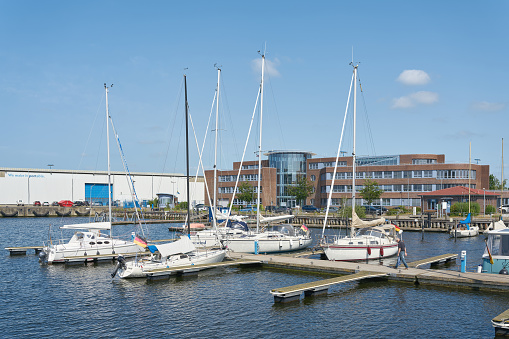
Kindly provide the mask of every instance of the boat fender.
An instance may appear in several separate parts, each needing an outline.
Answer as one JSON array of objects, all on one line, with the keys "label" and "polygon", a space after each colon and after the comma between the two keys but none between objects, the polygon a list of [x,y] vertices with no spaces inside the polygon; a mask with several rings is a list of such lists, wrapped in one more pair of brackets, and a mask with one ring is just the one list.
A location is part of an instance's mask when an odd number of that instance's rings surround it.
[{"label": "boat fender", "polygon": [[382,258],[384,254],[384,250],[383,247],[380,247],[380,255]]},{"label": "boat fender", "polygon": [[501,271],[500,269],[499,275],[500,274],[508,275],[509,274],[508,270],[504,267]]},{"label": "boat fender", "polygon": [[371,249],[368,245],[367,250],[368,255],[371,255]]}]

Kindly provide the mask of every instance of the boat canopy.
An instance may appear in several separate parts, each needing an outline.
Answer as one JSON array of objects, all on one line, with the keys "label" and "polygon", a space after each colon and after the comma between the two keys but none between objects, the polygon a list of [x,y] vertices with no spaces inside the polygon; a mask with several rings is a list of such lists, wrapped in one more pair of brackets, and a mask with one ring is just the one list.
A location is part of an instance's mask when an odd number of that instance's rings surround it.
[{"label": "boat canopy", "polygon": [[[509,228],[501,230],[489,231],[488,233],[487,246],[490,250],[492,256],[503,256],[509,259]],[[483,256],[489,256],[486,248]]]},{"label": "boat canopy", "polygon": [[355,228],[360,228],[371,227],[383,224],[385,223],[385,218],[381,218],[369,221],[364,221],[359,218],[355,211],[355,209],[352,209],[352,224],[351,226]]},{"label": "boat canopy", "polygon": [[110,230],[111,228],[111,222],[96,222],[94,223],[86,223],[76,224],[66,225],[59,227],[62,229],[66,229],[95,230]]},{"label": "boat canopy", "polygon": [[181,239],[174,242],[159,245],[155,245],[160,253],[162,257],[166,257],[177,254],[183,254],[191,252],[195,250],[195,247],[192,242],[187,236],[183,236]]}]

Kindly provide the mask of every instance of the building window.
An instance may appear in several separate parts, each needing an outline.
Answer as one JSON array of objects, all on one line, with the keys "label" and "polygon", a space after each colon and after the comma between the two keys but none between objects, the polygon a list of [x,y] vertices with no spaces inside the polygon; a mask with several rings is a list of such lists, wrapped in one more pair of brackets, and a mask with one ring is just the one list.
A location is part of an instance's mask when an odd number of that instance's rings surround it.
[{"label": "building window", "polygon": [[403,178],[411,178],[412,176],[412,171],[403,171]]},{"label": "building window", "polygon": [[393,178],[392,171],[384,171],[383,174],[384,178]]},{"label": "building window", "polygon": [[420,184],[414,184],[413,187],[413,191],[417,192],[421,192],[422,190],[422,185]]},{"label": "building window", "polygon": [[359,179],[363,179],[364,177],[364,172],[356,172],[356,178]]},{"label": "building window", "polygon": [[428,192],[432,191],[432,185],[430,184],[425,184],[427,185],[423,185],[423,190],[424,192]]},{"label": "building window", "polygon": [[413,171],[413,177],[416,178],[422,178],[422,171]]},{"label": "building window", "polygon": [[402,190],[402,185],[393,185],[393,191],[397,192],[401,192]]},{"label": "building window", "polygon": [[394,171],[393,174],[393,178],[397,179],[398,178],[402,178],[402,172],[400,171]]},{"label": "building window", "polygon": [[374,172],[374,178],[378,179],[383,177],[383,172],[379,171],[378,172]]},{"label": "building window", "polygon": [[311,175],[310,177],[311,181],[315,181],[316,180],[316,176],[315,175]]},{"label": "building window", "polygon": [[309,168],[310,170],[314,169],[318,169],[318,167],[319,163],[309,163]]},{"label": "building window", "polygon": [[436,164],[437,162],[437,160],[435,159],[412,159],[412,164],[416,165],[431,164]]},{"label": "building window", "polygon": [[426,178],[432,178],[433,176],[433,171],[429,170],[425,170],[424,172],[423,170],[423,177]]},{"label": "building window", "polygon": [[382,187],[385,192],[391,192],[392,190],[392,185],[383,185],[383,187]]}]

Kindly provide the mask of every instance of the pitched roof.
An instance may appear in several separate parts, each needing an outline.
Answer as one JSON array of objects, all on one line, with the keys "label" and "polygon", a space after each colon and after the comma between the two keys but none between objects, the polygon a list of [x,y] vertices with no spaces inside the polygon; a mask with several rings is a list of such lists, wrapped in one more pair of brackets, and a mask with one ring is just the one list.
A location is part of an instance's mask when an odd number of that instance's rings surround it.
[{"label": "pitched roof", "polygon": [[[469,194],[469,188],[462,186],[453,187],[429,192],[418,194],[421,196],[464,196]],[[501,194],[486,190],[470,188],[470,195],[487,196],[498,196]]]}]

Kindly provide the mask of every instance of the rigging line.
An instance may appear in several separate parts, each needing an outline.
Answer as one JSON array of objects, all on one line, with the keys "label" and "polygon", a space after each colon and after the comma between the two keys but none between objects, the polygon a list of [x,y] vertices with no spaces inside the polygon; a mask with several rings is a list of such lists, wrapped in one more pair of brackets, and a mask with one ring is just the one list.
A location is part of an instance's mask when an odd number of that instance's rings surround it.
[{"label": "rigging line", "polygon": [[104,131],[104,124],[102,124],[103,126],[101,128],[101,133],[99,139],[99,143],[97,151],[95,167],[94,166],[94,170],[98,170],[97,169],[99,158],[99,154],[102,144],[104,137],[103,139]]},{"label": "rigging line", "polygon": [[284,134],[283,133],[282,128],[279,117],[279,114],[276,101],[275,102],[275,97],[270,79],[270,75],[268,74],[264,74],[267,76],[270,90],[271,90],[272,97],[276,113],[276,118],[278,126],[280,131],[280,135],[282,142],[283,148],[281,149],[287,149],[286,147],[286,143],[284,138]]},{"label": "rigging line", "polygon": [[122,147],[120,141],[118,134],[114,126],[113,120],[110,113],[109,117],[111,124],[113,133],[115,137],[118,148],[124,169],[126,178],[128,182],[128,186],[130,191],[131,197],[134,197],[134,207],[136,216],[142,235],[145,236],[143,227],[141,223],[140,212],[143,218],[143,212],[138,210],[139,200],[134,186],[134,182],[131,174],[129,170],[124,152]]},{"label": "rigging line", "polygon": [[[180,132],[176,149],[174,165],[173,169],[173,173],[176,173],[176,169],[177,163],[180,147],[180,142],[182,138],[182,134],[184,129],[185,121],[186,120],[182,119],[181,124]],[[188,111],[189,113],[189,109],[188,107]]]},{"label": "rigging line", "polygon": [[90,130],[89,135],[86,142],[83,152],[82,152],[80,161],[78,167],[78,169],[81,169],[81,165],[84,157],[85,156],[87,147],[89,142],[96,122],[100,112],[100,110],[103,104],[103,100],[105,97],[105,93],[102,94],[101,100],[96,111],[96,114]]},{"label": "rigging line", "polygon": [[[222,75],[220,82],[221,87],[222,91],[222,96],[221,105],[224,112],[228,112],[228,116],[230,117],[230,122],[231,120],[231,114],[229,105],[228,98],[224,83],[224,75]],[[238,144],[236,140],[235,129],[234,127],[233,129],[233,124],[231,123],[232,136],[233,140],[234,150],[236,158],[238,158],[239,154],[240,154],[238,148],[237,149]]]},{"label": "rigging line", "polygon": [[[355,72],[353,73],[346,105],[341,134],[337,152],[333,175],[332,178],[331,188],[328,195],[326,213],[324,219],[324,223],[321,238],[323,239],[329,211],[329,209],[332,199],[332,194],[334,190],[334,186],[335,178],[337,171],[339,157],[345,128],[347,115],[350,101],[352,87],[356,85]],[[355,208],[354,206],[351,208]]]},{"label": "rigging line", "polygon": [[234,188],[232,195],[232,198],[231,203],[228,209],[227,217],[225,226],[226,225],[228,225],[228,222],[230,218],[231,211],[237,190],[239,180],[245,155],[249,140],[250,134],[252,129],[253,123],[256,113],[258,103],[260,95],[261,95],[261,88],[258,88],[258,93],[252,115],[250,125],[246,139],[246,140],[243,153],[240,164]]},{"label": "rigging line", "polygon": [[369,141],[370,143],[371,149],[374,155],[376,156],[376,152],[375,145],[373,139],[372,131],[371,130],[369,118],[367,110],[367,106],[365,101],[364,92],[362,88],[360,77],[358,72],[357,74],[358,74],[359,83],[363,105],[364,111],[364,116],[368,132]]},{"label": "rigging line", "polygon": [[[165,173],[164,172],[166,168],[166,163],[168,158],[169,150],[171,145],[171,141],[173,137],[173,134],[175,126],[175,122],[178,115],[178,112],[182,95],[184,83],[184,82],[183,78],[181,81],[180,90],[177,95],[176,103],[176,107],[174,111],[174,117],[172,125],[168,124],[165,135],[166,136],[171,125],[171,132],[170,137],[167,144],[166,151],[163,162],[161,173]],[[162,176],[159,181],[159,185],[157,190],[160,192],[162,183]]]}]

